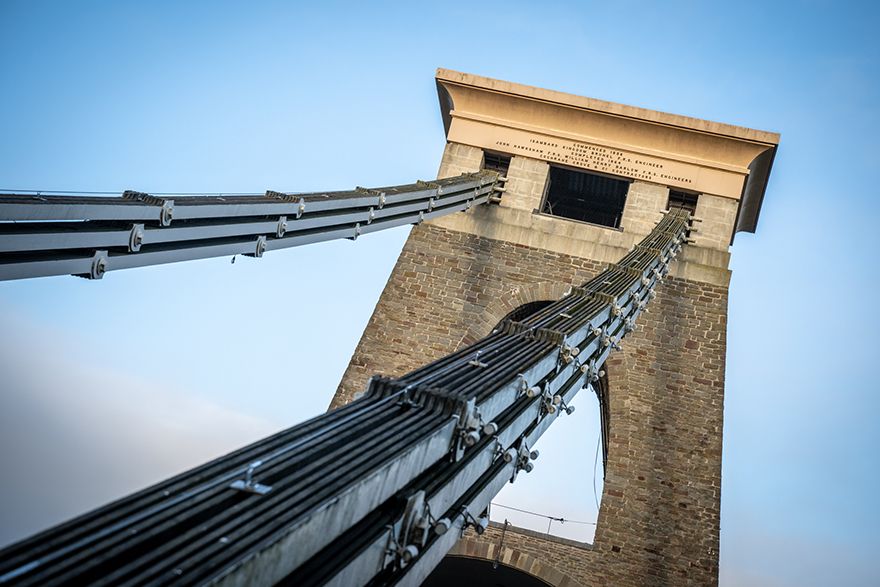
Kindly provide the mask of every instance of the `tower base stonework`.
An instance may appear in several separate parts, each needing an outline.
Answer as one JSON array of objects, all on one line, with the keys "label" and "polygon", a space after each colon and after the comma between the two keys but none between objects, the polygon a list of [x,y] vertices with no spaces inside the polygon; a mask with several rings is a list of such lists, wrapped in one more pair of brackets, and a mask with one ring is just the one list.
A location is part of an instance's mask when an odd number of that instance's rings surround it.
[{"label": "tower base stonework", "polygon": [[[440,178],[478,170],[492,154],[494,163],[507,161],[507,187],[500,203],[414,226],[330,406],[339,407],[358,396],[374,373],[397,377],[485,336],[510,312],[526,303],[555,300],[623,256],[650,230],[673,201],[691,207],[700,224],[638,324],[606,363],[609,429],[605,481],[594,544],[587,545],[508,527],[505,533],[493,523],[481,537],[467,532],[450,555],[498,562],[528,573],[550,585],[712,585],[718,581],[722,432],[730,242],[736,230],[754,230],[778,135],[632,108],[441,70],[437,78],[449,141],[438,174]],[[597,215],[603,226],[558,216],[547,204],[553,188],[550,171],[557,168],[628,180],[624,204],[613,214]],[[589,208],[591,194],[585,190],[580,202]]]},{"label": "tower base stonework", "polygon": [[590,547],[508,529],[501,543],[501,530],[493,524],[481,537],[470,532],[453,555],[495,559],[500,545],[535,557],[584,585],[642,586],[647,585],[713,585],[718,581],[723,397],[727,303],[727,289],[668,277],[657,291],[649,313],[639,318],[640,328],[627,337],[622,350],[612,355],[607,364],[611,423],[606,474],[595,539]]}]

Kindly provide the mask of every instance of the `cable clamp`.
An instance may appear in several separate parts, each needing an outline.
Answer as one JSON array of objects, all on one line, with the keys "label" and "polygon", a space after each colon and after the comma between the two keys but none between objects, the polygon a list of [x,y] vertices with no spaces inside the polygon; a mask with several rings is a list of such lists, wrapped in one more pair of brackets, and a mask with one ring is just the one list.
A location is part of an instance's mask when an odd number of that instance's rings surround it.
[{"label": "cable clamp", "polygon": [[456,462],[463,457],[465,449],[476,445],[482,438],[484,433],[494,435],[497,431],[498,427],[495,423],[484,424],[477,408],[475,399],[471,398],[462,404],[458,417],[458,432],[455,443],[454,450],[454,455]]},{"label": "cable clamp", "polygon": [[145,193],[132,190],[125,190],[122,195],[122,198],[129,200],[139,201],[149,205],[160,206],[159,217],[159,224],[164,227],[169,226],[173,217],[174,200],[162,198]]},{"label": "cable clamp", "polygon": [[561,397],[559,395],[555,395],[550,392],[549,386],[545,386],[542,396],[542,407],[544,412],[548,414],[553,414],[556,412],[557,408],[561,401]]},{"label": "cable clamp", "polygon": [[392,564],[399,569],[405,568],[413,562],[427,542],[432,524],[432,518],[424,490],[419,490],[408,498],[402,518],[392,527],[386,552],[385,566]]},{"label": "cable clamp", "polygon": [[518,377],[519,385],[518,390],[519,394],[528,398],[533,399],[542,393],[543,389],[541,385],[530,385],[523,374],[519,374]]},{"label": "cable clamp", "polygon": [[510,448],[503,459],[508,463],[515,462],[514,470],[511,477],[511,482],[515,481],[517,474],[520,470],[524,470],[529,474],[534,468],[533,461],[539,457],[539,451],[535,450],[530,450],[524,438],[520,441],[519,449]]},{"label": "cable clamp", "polygon": [[593,383],[597,382],[602,377],[605,375],[605,371],[600,368],[595,359],[594,359],[587,363],[581,364],[580,370],[587,378],[588,382]]},{"label": "cable clamp", "polygon": [[564,402],[565,401],[560,401],[560,403],[559,408],[563,411],[568,415],[569,415],[573,414],[575,410],[575,406],[569,405]]},{"label": "cable clamp", "polygon": [[566,364],[570,363],[572,360],[580,354],[580,348],[576,345],[562,344],[560,351],[560,358],[563,363]]},{"label": "cable clamp", "polygon": [[96,250],[91,261],[89,279],[101,279],[106,271],[108,266],[108,255],[106,250]]},{"label": "cable clamp", "polygon": [[129,252],[138,252],[143,244],[144,234],[144,224],[134,224],[129,235]]},{"label": "cable clamp", "polygon": [[256,258],[261,258],[266,249],[267,241],[266,236],[261,235],[255,240],[254,252],[251,254],[246,254],[246,256],[250,256]]}]

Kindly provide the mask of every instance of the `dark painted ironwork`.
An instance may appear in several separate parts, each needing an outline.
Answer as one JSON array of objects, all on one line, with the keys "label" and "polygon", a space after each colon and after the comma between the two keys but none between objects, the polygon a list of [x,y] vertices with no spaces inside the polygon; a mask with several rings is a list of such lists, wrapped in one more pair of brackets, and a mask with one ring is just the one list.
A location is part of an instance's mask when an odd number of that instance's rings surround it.
[{"label": "dark painted ironwork", "polygon": [[11,546],[0,553],[0,583],[28,585],[62,584],[127,585],[150,583],[245,585],[419,585],[470,525],[480,532],[487,527],[489,503],[503,486],[534,467],[536,441],[560,414],[570,413],[572,397],[586,384],[600,381],[605,360],[635,324],[686,238],[690,220],[686,210],[672,209],[640,244],[619,262],[560,299],[516,321],[506,320],[484,339],[394,380],[374,376],[363,396],[352,403]]},{"label": "dark painted ironwork", "polygon": [[374,189],[359,188],[350,191],[295,194],[267,191],[265,195],[201,196],[160,197],[128,190],[120,197],[97,197],[7,194],[0,196],[0,280],[6,280],[70,274],[99,280],[108,271],[213,257],[243,255],[258,257],[269,251],[340,238],[356,239],[360,235],[457,212],[488,201],[501,186],[497,172],[485,171],[447,179]]}]

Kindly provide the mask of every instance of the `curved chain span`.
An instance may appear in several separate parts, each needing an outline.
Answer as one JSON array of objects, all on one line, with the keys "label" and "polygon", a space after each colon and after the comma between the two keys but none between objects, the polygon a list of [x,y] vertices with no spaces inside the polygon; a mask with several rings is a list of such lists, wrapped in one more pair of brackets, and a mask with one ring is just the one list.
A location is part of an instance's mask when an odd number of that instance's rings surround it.
[{"label": "curved chain span", "polygon": [[491,334],[472,345],[396,379],[374,377],[361,399],[35,536],[0,552],[0,584],[172,584],[419,585],[470,525],[480,532],[488,525],[487,507],[503,485],[533,468],[535,442],[557,418],[572,411],[571,401],[580,388],[601,378],[604,361],[634,327],[679,250],[686,243],[691,218],[684,209],[667,212],[652,232],[620,261],[555,302],[519,320],[502,322]]},{"label": "curved chain span", "polygon": [[497,172],[483,171],[440,180],[371,189],[296,194],[268,191],[263,195],[158,196],[129,190],[118,197],[0,194],[0,281],[54,275],[74,275],[98,280],[108,271],[213,257],[243,255],[260,258],[265,252],[340,238],[357,239],[360,235],[451,214],[488,201],[504,188]]}]

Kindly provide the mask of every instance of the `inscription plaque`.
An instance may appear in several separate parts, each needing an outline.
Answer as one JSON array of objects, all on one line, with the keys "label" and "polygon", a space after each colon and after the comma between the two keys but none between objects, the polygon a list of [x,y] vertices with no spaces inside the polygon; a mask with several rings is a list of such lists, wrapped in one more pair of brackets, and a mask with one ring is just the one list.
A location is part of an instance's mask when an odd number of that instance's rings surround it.
[{"label": "inscription plaque", "polygon": [[582,140],[577,140],[537,133],[471,119],[466,116],[454,116],[448,139],[488,150],[539,159],[551,163],[590,170],[624,178],[655,183],[702,193],[709,193],[739,199],[746,174],[726,171],[701,165],[654,156]]}]

